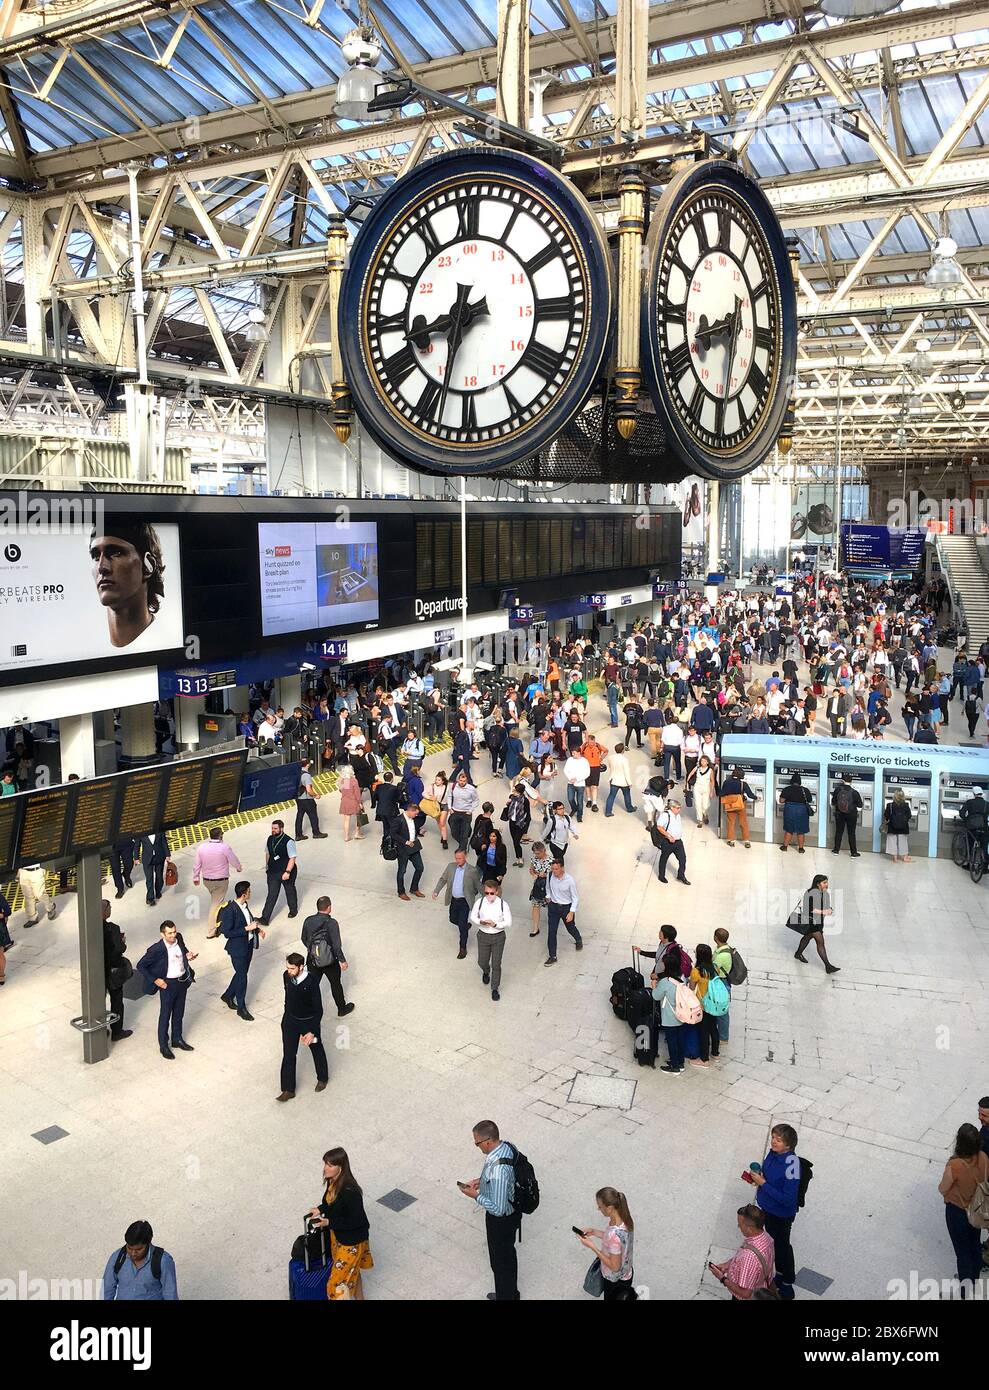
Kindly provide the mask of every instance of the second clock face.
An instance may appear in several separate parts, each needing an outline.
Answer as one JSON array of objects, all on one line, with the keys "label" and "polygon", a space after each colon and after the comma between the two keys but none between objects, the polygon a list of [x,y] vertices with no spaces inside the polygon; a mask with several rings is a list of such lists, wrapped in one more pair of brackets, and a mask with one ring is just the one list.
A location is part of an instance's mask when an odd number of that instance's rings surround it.
[{"label": "second clock face", "polygon": [[652,387],[669,425],[668,435],[680,454],[710,476],[730,478],[748,470],[772,449],[786,397],[787,365],[795,354],[795,307],[786,248],[775,216],[755,184],[733,167],[715,164],[698,166],[666,192],[650,237],[651,260],[647,277],[646,344],[654,375]]},{"label": "second clock face", "polygon": [[[344,296],[358,322],[341,317],[341,331],[357,408],[387,447],[418,466],[454,472],[480,471],[534,452],[580,407],[596,374],[607,338],[610,292],[603,242],[579,195],[550,170],[501,152],[457,157],[452,166],[442,156],[419,171],[402,199],[402,179],[374,209],[376,240],[363,272],[359,295]],[[532,166],[544,172],[535,180],[524,176]],[[359,337],[359,353],[354,361],[351,333]],[[368,392],[359,390],[365,374]]]}]

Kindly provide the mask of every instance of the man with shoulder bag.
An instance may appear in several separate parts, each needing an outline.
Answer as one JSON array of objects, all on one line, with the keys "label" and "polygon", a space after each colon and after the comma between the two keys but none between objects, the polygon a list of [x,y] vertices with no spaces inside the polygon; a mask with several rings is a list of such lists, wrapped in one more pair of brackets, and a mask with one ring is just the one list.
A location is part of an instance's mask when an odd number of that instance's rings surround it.
[{"label": "man with shoulder bag", "polygon": [[341,974],[349,968],[342,946],[339,924],[330,914],[332,905],[329,896],[321,896],[316,903],[316,912],[305,919],[302,927],[301,938],[307,952],[306,967],[319,984],[324,976],[329,980],[331,992],[339,1016],[344,1017],[354,1010],[355,1005],[346,1001],[342,986]]}]

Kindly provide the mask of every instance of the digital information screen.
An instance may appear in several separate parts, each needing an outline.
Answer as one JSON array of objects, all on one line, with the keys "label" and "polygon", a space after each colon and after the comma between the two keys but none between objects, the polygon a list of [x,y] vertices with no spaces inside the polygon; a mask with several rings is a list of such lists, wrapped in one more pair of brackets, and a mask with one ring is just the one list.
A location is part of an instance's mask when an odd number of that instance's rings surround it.
[{"label": "digital information screen", "polygon": [[263,636],[379,621],[379,606],[377,523],[261,523],[258,527],[258,540]]},{"label": "digital information screen", "polygon": [[172,764],[168,769],[170,773],[162,816],[163,828],[193,823],[197,818],[204,778],[203,764],[198,761]]},{"label": "digital information screen", "polygon": [[248,750],[244,749],[231,753],[219,754],[205,762],[205,789],[199,812],[200,819],[233,814],[238,810]]},{"label": "digital information screen", "polygon": [[0,876],[8,875],[13,871],[19,824],[24,805],[25,798],[18,796],[0,798]]},{"label": "digital information screen", "polygon": [[70,852],[82,853],[97,850],[115,843],[115,810],[118,797],[122,785],[119,776],[89,783],[81,782],[74,785],[75,797],[69,812],[69,831],[67,843]]},{"label": "digital information screen", "polygon": [[165,766],[157,766],[128,773],[120,809],[119,821],[114,837],[114,841],[146,833],[160,823],[159,809],[164,782]]},{"label": "digital information screen", "polygon": [[244,750],[169,763],[0,799],[0,876],[24,865],[102,850],[123,839],[154,831],[167,830],[237,812],[248,750]]},{"label": "digital information screen", "polygon": [[18,853],[19,862],[26,865],[62,857],[67,833],[67,807],[72,788],[67,785],[35,792],[27,797]]}]

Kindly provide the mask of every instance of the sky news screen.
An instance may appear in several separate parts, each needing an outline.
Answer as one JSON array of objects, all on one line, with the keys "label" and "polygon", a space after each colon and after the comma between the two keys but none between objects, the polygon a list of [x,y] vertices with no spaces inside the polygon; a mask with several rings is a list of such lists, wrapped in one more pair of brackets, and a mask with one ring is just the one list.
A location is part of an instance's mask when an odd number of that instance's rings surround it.
[{"label": "sky news screen", "polygon": [[262,633],[266,636],[375,622],[379,621],[379,595],[377,523],[340,523],[329,521],[310,523],[260,523],[258,529],[261,591]]}]

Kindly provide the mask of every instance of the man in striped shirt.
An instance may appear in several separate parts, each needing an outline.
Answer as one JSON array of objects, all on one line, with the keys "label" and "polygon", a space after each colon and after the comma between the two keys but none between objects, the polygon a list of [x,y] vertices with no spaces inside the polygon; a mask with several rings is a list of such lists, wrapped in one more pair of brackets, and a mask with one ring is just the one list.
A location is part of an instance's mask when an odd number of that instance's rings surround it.
[{"label": "man in striped shirt", "polygon": [[460,1186],[465,1195],[476,1202],[484,1211],[489,1259],[495,1282],[495,1291],[486,1295],[490,1301],[518,1301],[516,1242],[522,1217],[514,1212],[515,1183],[513,1162],[514,1150],[511,1144],[501,1140],[497,1125],[491,1120],[482,1120],[472,1130],[474,1145],[483,1153],[485,1160],[480,1177]]},{"label": "man in striped shirt", "polygon": [[774,1275],[774,1243],[772,1237],[765,1231],[765,1215],[754,1203],[738,1208],[737,1224],[744,1241],[730,1261],[722,1265],[709,1264],[710,1270],[731,1293],[733,1301],[751,1300],[755,1292],[772,1286]]}]

